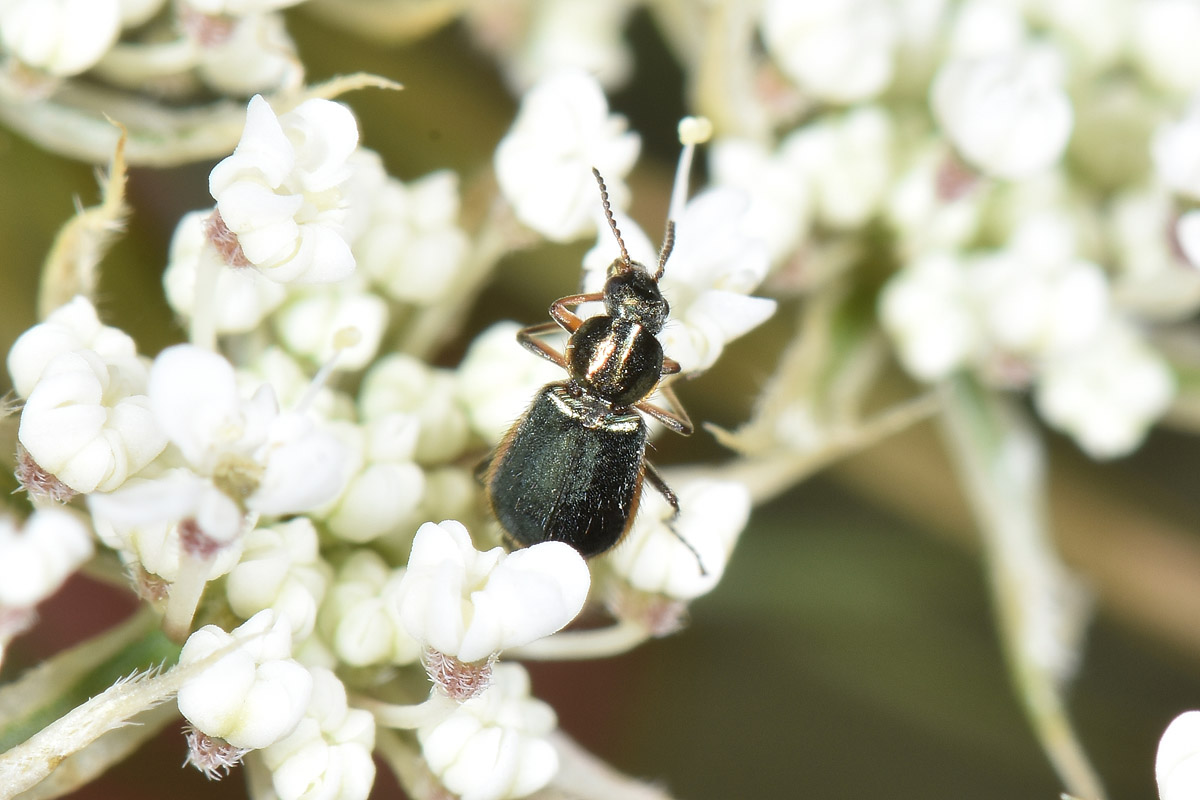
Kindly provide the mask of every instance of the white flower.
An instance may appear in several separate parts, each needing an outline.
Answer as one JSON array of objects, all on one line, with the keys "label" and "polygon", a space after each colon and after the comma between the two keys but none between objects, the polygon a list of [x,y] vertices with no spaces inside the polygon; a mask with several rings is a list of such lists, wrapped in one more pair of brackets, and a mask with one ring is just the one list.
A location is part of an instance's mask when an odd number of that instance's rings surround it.
[{"label": "white flower", "polygon": [[1113,319],[1099,337],[1085,348],[1046,363],[1036,386],[1035,401],[1039,412],[1050,424],[1071,435],[1081,447],[1094,458],[1111,458],[1129,453],[1139,445],[1150,425],[1166,411],[1175,391],[1174,378],[1162,357],[1146,344],[1132,326]]},{"label": "white flower", "polygon": [[1179,715],[1168,725],[1159,742],[1155,764],[1155,769],[1160,800],[1191,800],[1200,794],[1200,711],[1188,711]]},{"label": "white flower", "polygon": [[1193,200],[1200,200],[1200,111],[1200,99],[1190,105],[1185,115],[1180,119],[1161,125],[1155,133],[1152,144],[1152,152],[1156,174],[1160,182],[1173,192]]},{"label": "white flower", "polygon": [[74,513],[55,508],[36,510],[20,527],[10,516],[0,516],[0,609],[29,608],[55,593],[65,580],[92,555],[93,546],[89,530]]},{"label": "white flower", "polygon": [[1138,8],[1155,4],[1146,2],[1130,3],[1125,0],[1047,0],[1029,5],[1029,14],[1052,32],[1055,37],[1065,42],[1072,57],[1073,68],[1083,72],[1094,73],[1111,66],[1126,56],[1131,27]]},{"label": "white flower", "polygon": [[951,59],[974,59],[1007,54],[1019,50],[1026,40],[1028,34],[1019,4],[1006,0],[967,0],[957,9],[947,32],[946,52]]},{"label": "white flower", "polygon": [[636,134],[626,132],[626,118],[609,114],[607,100],[595,79],[579,71],[566,71],[547,78],[525,94],[512,127],[496,148],[494,167],[500,188],[519,220],[549,240],[563,242],[574,240],[594,230],[600,217],[600,203],[592,168],[598,169],[605,178],[613,208],[623,208],[630,195],[623,181],[637,158],[640,142]]},{"label": "white flower", "polygon": [[[1200,265],[1200,238],[1196,238],[1195,222],[1176,225],[1180,248],[1175,247],[1169,224],[1174,212],[1171,196],[1160,189],[1134,189],[1119,193],[1112,201],[1106,230],[1110,238],[1118,271],[1113,280],[1114,303],[1145,318],[1168,320],[1177,320],[1191,316],[1200,306],[1200,272],[1193,265]],[[1179,248],[1192,252],[1197,259],[1191,264],[1180,257]],[[1196,221],[1195,212],[1189,212],[1183,217]]]},{"label": "white flower", "polygon": [[877,106],[858,107],[841,117],[826,116],[822,121],[799,129],[785,140],[782,147],[787,159],[801,170],[811,188],[815,215],[821,222],[836,228],[854,228],[863,225],[880,206],[891,176],[892,129],[889,116]]},{"label": "white flower", "polygon": [[464,662],[477,662],[510,647],[526,644],[555,632],[571,621],[583,606],[591,582],[587,565],[574,549],[560,542],[546,542],[508,554],[498,547],[483,553],[476,550],[465,527],[452,520],[438,524],[426,523],[416,533],[406,572],[395,597],[402,622],[410,635],[435,650]]},{"label": "white flower", "polygon": [[715,185],[733,188],[746,193],[751,199],[743,218],[746,235],[764,242],[772,262],[778,262],[796,249],[808,234],[813,202],[812,193],[803,170],[781,148],[774,153],[754,140],[726,138],[715,141],[709,148],[709,165]]},{"label": "white flower", "polygon": [[321,99],[309,100],[277,118],[266,101],[257,95],[248,102],[246,126],[235,152],[216,166],[210,175],[210,190],[225,226],[236,236],[239,247],[249,262],[275,281],[332,282],[352,274],[355,261],[341,229],[346,210],[341,205],[341,190],[351,175],[347,159],[357,146],[358,134],[355,118],[344,105]]},{"label": "white flower", "polygon": [[[388,321],[387,303],[375,294],[352,288],[339,286],[300,291],[294,294],[273,318],[275,329],[284,345],[296,354],[322,365],[338,352],[336,369],[356,371],[367,365],[375,357]],[[358,332],[357,342],[351,346],[339,348],[339,333],[348,329]]]},{"label": "white flower", "polygon": [[248,96],[258,92],[269,92],[301,85],[303,81],[303,67],[295,51],[295,46],[286,29],[283,16],[273,13],[254,13],[246,16],[236,23],[229,37],[200,49],[200,62],[196,68],[197,74],[204,83],[218,92],[231,95]]},{"label": "white flower", "polygon": [[458,179],[454,172],[439,171],[407,184],[390,178],[372,199],[368,227],[354,243],[354,253],[361,270],[391,298],[413,303],[428,304],[443,300],[453,288],[468,252],[469,240],[457,223],[459,212]]},{"label": "white flower", "polygon": [[[199,548],[209,557],[202,580],[208,581],[227,573],[239,562],[242,546],[243,515],[232,500],[207,481],[182,468],[175,468],[153,478],[133,478],[111,494],[94,493],[87,498],[97,535],[106,545],[118,551],[123,561],[140,564],[146,572],[173,583],[178,579],[182,563]],[[203,535],[203,545],[195,540]]]},{"label": "white flower", "polygon": [[502,663],[495,666],[493,686],[480,696],[462,703],[447,717],[436,723],[418,729],[417,734],[426,763],[446,788],[463,800],[497,800],[525,797],[546,785],[558,771],[558,754],[545,737],[554,730],[557,721],[551,707],[529,695],[529,677],[522,666]]},{"label": "white flower", "polygon": [[972,358],[980,346],[980,332],[969,304],[970,296],[964,268],[961,262],[949,254],[933,253],[920,258],[892,277],[881,294],[879,314],[884,327],[894,340],[900,359],[908,371],[922,380],[931,381],[947,376]]},{"label": "white flower", "polygon": [[[666,355],[680,363],[683,373],[701,371],[713,365],[727,343],[758,326],[773,314],[776,301],[747,295],[763,280],[770,265],[764,244],[744,235],[741,220],[748,208],[748,197],[736,190],[716,188],[702,193],[689,201],[676,225],[675,245],[659,284],[671,308],[671,316],[659,336]],[[610,231],[602,231],[595,246],[584,256],[585,288],[600,292],[615,250]],[[618,224],[633,259],[649,265],[656,264],[656,250],[642,230],[632,221],[618,214]]]},{"label": "white flower", "polygon": [[464,411],[455,400],[455,379],[450,371],[431,367],[416,358],[398,353],[379,359],[365,376],[359,396],[359,405],[365,420],[372,420],[398,412],[413,415],[419,420],[419,432],[415,454],[418,463],[442,463],[453,459],[462,453],[468,442],[468,424]]},{"label": "white flower", "polygon": [[469,348],[456,373],[457,395],[476,433],[491,446],[497,443],[526,409],[539,388],[547,383],[566,378],[563,370],[546,360],[535,356],[518,343],[516,336],[521,326],[512,322],[498,322],[479,334]]},{"label": "white flower", "polygon": [[949,251],[963,247],[978,232],[986,192],[980,190],[987,185],[978,179],[978,175],[967,168],[939,142],[906,159],[910,167],[908,172],[898,177],[888,189],[884,213],[902,241],[901,252],[916,255],[939,250]]},{"label": "white flower", "polygon": [[263,750],[263,761],[271,773],[271,781],[279,800],[366,800],[373,784],[375,769],[371,754],[374,747],[375,723],[370,711],[348,708],[345,687],[329,669],[315,667],[310,669],[312,677],[312,696],[305,715],[290,735]]},{"label": "white flower", "polygon": [[65,77],[83,72],[96,64],[116,41],[119,33],[121,20],[118,0],[0,0],[0,42],[5,50],[22,63],[55,76]]},{"label": "white flower", "polygon": [[101,324],[93,304],[84,296],[78,296],[54,311],[42,322],[25,331],[12,346],[7,359],[7,365],[16,393],[27,398],[48,364],[61,354],[85,349],[93,351],[106,365],[117,368],[127,375],[123,382],[134,384],[145,382],[145,369],[138,358],[134,340],[119,329]]},{"label": "white flower", "polygon": [[516,52],[501,60],[512,85],[524,89],[546,76],[569,69],[580,70],[594,76],[605,88],[623,84],[631,71],[633,58],[624,30],[632,4],[627,0],[610,0],[598,3],[593,0],[558,0],[557,2],[540,5],[534,14]]},{"label": "white flower", "polygon": [[293,513],[313,508],[333,499],[341,489],[343,449],[335,437],[314,427],[312,421],[298,412],[280,414],[271,386],[264,385],[248,400],[241,400],[233,367],[221,356],[190,345],[177,345],[161,352],[152,366],[149,383],[149,400],[159,425],[193,468],[244,501],[248,507],[265,514]]},{"label": "white flower", "polygon": [[1065,149],[1073,126],[1073,112],[1070,99],[1063,86],[1063,66],[1057,53],[1047,48],[1031,48],[1020,52],[983,58],[949,61],[939,71],[931,89],[931,103],[938,122],[963,158],[986,174],[1003,179],[1022,179],[1046,169],[1059,160]]},{"label": "white flower", "polygon": [[1108,285],[1100,266],[1078,259],[1038,258],[1045,252],[1029,247],[1015,247],[977,258],[971,265],[969,280],[980,311],[980,322],[990,344],[1007,354],[1030,358],[1051,358],[1069,353],[1088,344],[1098,335],[1108,313]]},{"label": "white flower", "polygon": [[411,532],[424,517],[418,518],[418,511],[425,489],[425,474],[413,461],[420,422],[415,415],[391,413],[384,414],[361,425],[342,423],[334,427],[347,452],[345,489],[331,508],[321,510],[330,531],[346,541],[364,543],[392,533]]},{"label": "white flower", "polygon": [[[215,316],[216,330],[221,333],[244,333],[256,329],[265,317],[280,305],[287,296],[286,288],[254,268],[222,267],[218,268],[212,305]],[[212,211],[195,211],[182,216],[171,241],[168,264],[162,276],[167,301],[176,313],[189,319],[193,316],[198,266],[208,244],[204,227]]]},{"label": "white flower", "polygon": [[200,628],[189,637],[180,654],[179,665],[193,664],[235,643],[237,647],[181,686],[177,695],[180,714],[207,736],[219,738],[236,747],[251,749],[264,748],[280,740],[294,729],[307,708],[312,691],[313,680],[309,671],[291,658],[291,637],[288,622],[268,610],[259,613],[229,634],[213,624]]},{"label": "white flower", "polygon": [[1200,53],[1194,45],[1200,37],[1200,6],[1191,0],[1143,0],[1131,5],[1132,18],[1128,33],[1128,50],[1134,63],[1148,80],[1158,87],[1182,95],[1190,94],[1200,87]]},{"label": "white flower", "polygon": [[680,516],[672,521],[673,509],[656,489],[644,484],[638,515],[626,539],[610,553],[609,560],[615,571],[636,589],[680,600],[691,600],[711,591],[719,581],[738,537],[749,519],[751,495],[743,484],[727,481],[698,480],[676,487],[680,508]]},{"label": "white flower", "polygon": [[319,630],[341,661],[352,666],[362,666],[387,663],[398,665],[415,663],[421,655],[422,646],[407,633],[400,621],[396,595],[404,569],[392,569],[373,551],[362,548],[354,551],[341,566],[326,596],[318,617]]},{"label": "white flower", "polygon": [[95,351],[85,349],[60,354],[47,364],[29,395],[22,411],[18,436],[22,446],[40,467],[76,492],[111,491],[151,462],[165,448],[166,440],[150,409],[147,397],[139,393],[142,387],[128,384],[129,374],[106,364]]},{"label": "white flower", "polygon": [[768,50],[783,71],[820,101],[843,104],[869,99],[884,90],[892,79],[897,32],[891,7],[881,0],[834,0],[818,3],[789,0],[768,0],[763,10],[761,29]]},{"label": "white flower", "polygon": [[293,640],[300,641],[307,637],[314,627],[318,608],[330,579],[330,567],[319,557],[317,532],[311,520],[303,516],[268,528],[257,528],[244,536],[242,558],[229,574],[225,583],[226,592],[232,611],[245,619],[264,609],[271,608],[278,617],[290,623]]}]

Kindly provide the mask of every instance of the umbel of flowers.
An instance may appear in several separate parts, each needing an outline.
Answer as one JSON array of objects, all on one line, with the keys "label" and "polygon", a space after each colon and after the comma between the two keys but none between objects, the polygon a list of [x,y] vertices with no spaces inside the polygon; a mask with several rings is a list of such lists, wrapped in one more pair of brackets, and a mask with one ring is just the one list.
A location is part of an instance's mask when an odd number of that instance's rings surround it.
[{"label": "umbel of flowers", "polygon": [[[534,697],[520,659],[604,657],[678,629],[690,602],[716,586],[751,508],[833,460],[924,418],[936,418],[979,527],[1006,658],[1036,734],[1069,793],[1090,800],[1104,794],[1066,715],[1065,689],[1079,664],[1090,596],[1056,554],[1045,513],[1044,425],[1060,432],[1097,461],[1130,454],[1174,405],[1193,419],[1196,359],[1182,325],[1200,306],[1200,6],[1190,0],[838,0],[687,4],[581,0],[441,3],[307,2],[313,14],[355,33],[407,41],[452,20],[495,62],[520,107],[493,155],[480,219],[464,214],[459,175],[444,168],[401,182],[364,146],[342,91],[390,82],[357,74],[310,87],[282,11],[299,0],[0,0],[0,121],[50,150],[97,162],[112,157],[102,202],[70,221],[45,267],[38,320],[7,352],[18,424],[15,470],[31,504],[0,519],[0,649],[36,621],[35,607],[82,564],[139,594],[146,610],[3,691],[12,727],[60,699],[36,688],[73,682],[79,660],[168,634],[154,670],[117,683],[0,756],[0,791],[66,794],[182,713],[192,764],[214,777],[242,765],[254,797],[356,799],[371,791],[377,753],[414,797],[511,798],[572,790],[568,761],[588,758],[557,729],[552,709]],[[748,422],[734,432],[708,428],[737,454],[727,464],[667,470],[681,513],[648,488],[625,543],[589,563],[555,542],[511,552],[490,518],[473,472],[544,384],[564,375],[517,345],[515,320],[478,332],[454,367],[437,358],[502,258],[534,242],[597,241],[581,262],[580,292],[598,291],[616,252],[590,170],[603,173],[616,224],[633,259],[652,264],[659,247],[628,214],[642,139],[606,99],[634,70],[623,28],[639,8],[653,19],[683,68],[690,111],[668,210],[678,240],[660,285],[672,308],[660,341],[687,377],[698,377],[783,305],[803,312]],[[188,341],[147,354],[97,306],[96,275],[123,218],[125,164],[174,164],[222,158],[208,176],[212,205],[182,216],[164,258],[163,289]],[[1156,765],[1163,800],[1196,796],[1200,739],[1193,711],[1166,729]],[[878,400],[883,382],[901,383],[913,398],[870,415]],[[695,145],[706,141],[708,186],[689,191]],[[647,787],[614,776],[598,797],[639,796]],[[583,607],[608,614],[607,627],[570,628]]]},{"label": "umbel of flowers", "polygon": [[[5,565],[23,573],[5,589],[6,640],[19,631],[35,605],[99,547],[119,559],[131,584],[182,648],[173,669],[112,688],[140,711],[156,703],[168,678],[186,724],[190,763],[215,778],[244,763],[280,797],[365,798],[372,787],[376,744],[416,762],[431,781],[464,798],[526,797],[554,780],[560,760],[553,710],[530,696],[529,677],[508,655],[546,645],[589,601],[613,608],[613,628],[575,633],[550,649],[552,657],[593,654],[597,642],[614,653],[676,627],[686,602],[714,587],[749,511],[749,493],[740,483],[705,478],[678,483],[683,512],[674,523],[648,498],[619,556],[588,564],[570,546],[554,541],[507,553],[486,515],[470,463],[494,445],[540,384],[561,375],[522,351],[509,324],[483,332],[456,370],[383,349],[390,325],[447,307],[475,259],[496,259],[459,226],[456,181],[444,172],[407,184],[387,176],[377,155],[359,147],[356,121],[346,105],[314,97],[278,114],[262,96],[250,99],[240,142],[209,176],[214,207],[186,215],[178,225],[164,279],[168,300],[188,325],[189,339],[148,358],[82,294],[72,296],[16,341],[7,361],[21,407],[18,473],[37,510],[6,546]],[[508,187],[517,219],[573,236],[597,229],[601,208],[590,165],[604,164],[617,208],[629,199],[623,181],[637,154],[638,138],[610,111],[600,87],[581,73],[569,73],[535,91],[496,156],[500,176],[525,173],[554,193],[590,195],[569,220],[537,217],[563,211],[558,200],[538,208],[521,200],[522,183]],[[774,302],[746,297],[765,273],[765,255],[746,262],[729,201],[713,191],[699,196],[679,213],[679,235],[698,239],[673,257],[669,286],[678,294],[675,351],[687,370],[709,367],[727,341],[769,317]],[[577,115],[592,138],[556,143],[572,167],[555,180],[538,177],[543,116]],[[650,262],[656,249],[623,217],[631,250]],[[704,305],[734,325],[721,328],[687,310]],[[340,377],[362,375],[356,396],[338,390]],[[723,221],[714,231],[701,218],[715,202]],[[103,746],[103,739],[62,745],[72,753]],[[726,258],[703,251],[705,240],[724,243]],[[688,157],[704,126],[689,122]],[[736,287],[714,288],[736,272]]]}]

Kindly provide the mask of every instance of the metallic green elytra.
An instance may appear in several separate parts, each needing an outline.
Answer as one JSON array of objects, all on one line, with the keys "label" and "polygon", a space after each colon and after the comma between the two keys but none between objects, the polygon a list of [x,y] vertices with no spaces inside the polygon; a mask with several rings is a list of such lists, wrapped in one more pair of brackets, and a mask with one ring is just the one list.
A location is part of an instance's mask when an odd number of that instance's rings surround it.
[{"label": "metallic green elytra", "polygon": [[[656,335],[667,321],[670,307],[657,286],[674,243],[674,224],[669,223],[655,274],[629,257],[612,214],[602,177],[593,169],[600,188],[604,212],[620,246],[621,256],[611,263],[603,292],[562,297],[549,308],[553,321],[525,328],[517,334],[522,346],[566,369],[568,380],[546,385],[496,448],[483,482],[496,518],[511,541],[523,547],[545,541],[564,541],[587,558],[607,551],[625,536],[637,511],[644,478],[650,481],[666,498],[678,515],[678,499],[645,458],[647,428],[642,413],[651,415],[681,435],[691,435],[693,426],[669,387],[658,387],[663,376],[679,372],[679,364],[665,356]],[[583,321],[567,307],[603,300],[606,313]],[[564,355],[536,337],[560,328],[570,333]],[[674,413],[645,401],[656,388],[675,409]]]}]

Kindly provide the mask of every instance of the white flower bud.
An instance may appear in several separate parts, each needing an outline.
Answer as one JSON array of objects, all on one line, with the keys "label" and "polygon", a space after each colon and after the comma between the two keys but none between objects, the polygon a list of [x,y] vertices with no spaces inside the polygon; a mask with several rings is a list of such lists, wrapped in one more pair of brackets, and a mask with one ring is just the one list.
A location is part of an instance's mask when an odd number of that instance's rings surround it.
[{"label": "white flower bud", "polygon": [[243,551],[241,559],[226,578],[225,587],[230,606],[235,613],[244,618],[249,618],[259,611],[270,608],[278,618],[288,620],[294,640],[299,641],[307,637],[314,627],[318,608],[330,579],[330,567],[319,557],[317,532],[311,520],[304,516],[267,528],[257,528],[243,537]]},{"label": "white flower bud", "polygon": [[0,41],[6,51],[25,64],[55,76],[65,77],[78,74],[95,65],[116,41],[119,34],[121,20],[118,0],[3,0],[0,4]]},{"label": "white flower bud", "polygon": [[939,143],[908,159],[911,169],[890,185],[884,213],[903,243],[901,251],[915,255],[940,250],[956,250],[969,242],[979,229],[985,192],[980,190],[984,185],[977,174]]},{"label": "white flower bud", "polygon": [[235,643],[237,647],[181,686],[177,694],[180,713],[199,730],[208,736],[222,739],[235,747],[253,749],[264,748],[280,740],[296,727],[309,703],[313,681],[309,671],[291,658],[291,638],[288,622],[267,609],[259,613],[229,634],[212,624],[201,628],[189,637],[180,654],[179,664],[185,665],[197,662]]},{"label": "white flower bud", "polygon": [[310,669],[313,684],[312,697],[305,715],[291,734],[262,751],[263,762],[271,772],[272,786],[280,800],[366,800],[373,784],[375,769],[371,754],[374,747],[375,723],[370,711],[348,708],[345,687],[329,669],[317,667]]},{"label": "white flower bud", "polygon": [[271,279],[282,282],[332,282],[346,277],[354,271],[354,259],[341,227],[346,213],[340,202],[342,189],[350,176],[349,157],[357,145],[358,133],[354,117],[344,105],[321,99],[311,99],[277,118],[266,101],[257,95],[249,101],[245,130],[234,154],[219,163],[210,174],[210,190],[224,223],[235,236],[244,256]]},{"label": "white flower bud", "polygon": [[1140,444],[1149,426],[1165,412],[1175,392],[1174,378],[1163,358],[1146,344],[1132,327],[1113,319],[1097,339],[1084,348],[1047,363],[1041,372],[1034,397],[1038,411],[1050,424],[1071,435],[1088,454],[1097,459],[1117,457],[1129,453]]},{"label": "white flower bud", "polygon": [[821,222],[836,228],[854,228],[862,225],[878,210],[891,177],[891,160],[892,135],[890,118],[881,108],[869,106],[857,108],[841,117],[826,118],[817,123],[801,128],[786,139],[781,148],[786,159],[803,173],[811,188],[815,215]]},{"label": "white flower bud", "polygon": [[156,423],[145,395],[128,393],[128,387],[121,384],[121,372],[105,364],[93,350],[81,350],[60,354],[48,363],[29,395],[22,412],[18,437],[22,446],[40,467],[77,492],[112,491],[152,461],[166,446],[164,434]]},{"label": "white flower bud", "polygon": [[1200,711],[1188,711],[1177,716],[1168,726],[1162,735],[1157,750],[1155,769],[1160,800],[1191,800],[1200,794]]},{"label": "white flower bud", "polygon": [[[1145,318],[1161,320],[1178,320],[1192,316],[1200,305],[1200,272],[1192,266],[1200,264],[1200,230],[1195,229],[1199,220],[1193,211],[1184,214],[1176,226],[1176,237],[1181,247],[1175,248],[1169,222],[1175,212],[1170,196],[1161,190],[1134,189],[1116,195],[1110,206],[1110,215],[1106,229],[1111,239],[1117,269],[1112,288],[1114,304]],[[1180,257],[1178,249],[1182,249],[1189,259],[1195,256],[1198,260],[1190,264]]]},{"label": "white flower bud", "polygon": [[1128,32],[1128,51],[1139,70],[1152,84],[1173,93],[1185,95],[1195,92],[1200,86],[1200,53],[1194,45],[1200,37],[1200,7],[1192,0],[1143,0],[1131,5],[1132,20]]},{"label": "white flower bud", "polygon": [[607,101],[597,81],[583,72],[567,71],[549,77],[527,92],[511,129],[497,146],[493,165],[502,192],[520,221],[548,239],[560,242],[572,241],[594,230],[599,216],[595,182],[590,169],[597,168],[605,178],[613,208],[623,208],[630,195],[623,181],[637,158],[640,142],[636,134],[628,132],[625,117],[609,114]]},{"label": "white flower bud", "polygon": [[[266,277],[256,269],[244,267],[221,267],[217,273],[213,302],[216,330],[220,333],[244,333],[256,329],[265,317],[283,302],[288,294],[284,286]],[[188,320],[193,316],[198,266],[208,244],[205,227],[212,211],[194,211],[183,216],[177,226],[170,245],[169,261],[163,275],[163,283],[167,299],[173,311]]]},{"label": "white flower bud", "polygon": [[970,285],[981,313],[981,323],[990,343],[1006,353],[1027,358],[1045,358],[1067,354],[1087,344],[1097,336],[1108,314],[1108,285],[1102,269],[1093,263],[1077,259],[1041,259],[1029,248],[1014,248],[977,259],[970,267]]},{"label": "white flower bud", "polygon": [[65,580],[93,554],[93,546],[89,530],[74,513],[55,508],[37,510],[19,527],[11,517],[0,515],[0,610],[30,608],[55,593]]},{"label": "white flower bud", "polygon": [[763,10],[761,29],[768,50],[783,71],[801,87],[821,101],[840,104],[857,102],[875,96],[888,86],[893,76],[897,31],[892,9],[883,0],[830,0],[820,3],[798,2],[791,0],[768,0]]},{"label": "white flower bud", "polygon": [[512,322],[499,322],[480,333],[472,343],[459,366],[456,375],[458,400],[463,407],[475,432],[490,445],[497,444],[526,409],[539,388],[549,382],[563,379],[563,370],[544,359],[536,357],[518,343],[516,336],[521,326]]},{"label": "white flower bud", "polygon": [[988,58],[952,61],[945,64],[936,76],[931,91],[931,101],[936,118],[963,158],[986,174],[1003,179],[1023,179],[1048,168],[1060,159],[1066,147],[1073,126],[1073,112],[1070,100],[1063,86],[1063,65],[1056,51],[1043,47]]},{"label": "white flower bud", "polygon": [[416,532],[407,569],[395,597],[402,623],[412,637],[443,654],[465,662],[477,662],[510,647],[526,644],[555,632],[572,620],[582,607],[591,583],[587,565],[574,549],[560,542],[545,542],[506,555],[499,547],[483,553],[476,550],[465,527],[456,521],[446,521],[439,524],[426,523]]},{"label": "white flower bud", "polygon": [[458,177],[452,171],[439,171],[407,184],[391,178],[372,200],[368,227],[354,243],[354,252],[361,269],[393,299],[428,305],[443,300],[453,288],[469,249],[469,240],[457,223],[459,214]]},{"label": "white flower bud", "polygon": [[558,754],[545,738],[557,726],[554,712],[547,704],[529,696],[529,675],[518,664],[499,664],[494,668],[494,685],[480,696],[462,703],[445,719],[417,730],[425,761],[446,788],[463,800],[501,800],[525,797],[545,786],[558,771]]},{"label": "white flower bud", "polygon": [[975,59],[1006,54],[1020,49],[1027,39],[1028,33],[1019,5],[1005,0],[967,0],[957,8],[947,34],[947,55],[953,59]]},{"label": "white flower bud", "polygon": [[625,541],[612,551],[609,558],[614,570],[635,589],[680,600],[690,600],[710,592],[719,582],[736,541],[749,519],[750,495],[744,484],[728,481],[699,480],[676,487],[680,508],[680,516],[672,521],[673,510],[660,493],[644,486],[638,515]]},{"label": "white flower bud", "polygon": [[359,404],[364,418],[370,421],[397,412],[413,415],[419,419],[419,433],[416,448],[416,460],[422,464],[441,463],[454,459],[465,450],[468,439],[468,427],[466,415],[455,399],[456,384],[454,376],[450,371],[430,367],[417,359],[403,354],[394,354],[378,360],[364,378],[359,397]]},{"label": "white flower bud", "polygon": [[923,380],[932,381],[945,377],[973,357],[980,347],[980,334],[970,301],[970,296],[963,265],[949,254],[934,253],[920,258],[892,277],[881,294],[879,314],[884,327],[894,340],[900,359],[910,373]]},{"label": "white flower bud", "polygon": [[419,420],[415,415],[391,413],[370,420],[361,426],[345,422],[334,427],[348,454],[345,488],[332,508],[322,511],[331,532],[348,541],[360,543],[371,541],[383,535],[406,529],[411,532],[424,517],[417,518],[425,485],[424,472],[412,461],[419,431]]},{"label": "white flower bud", "polygon": [[1152,152],[1156,174],[1160,182],[1173,192],[1193,200],[1200,200],[1200,111],[1200,99],[1190,105],[1183,118],[1161,125],[1155,134],[1152,144]]},{"label": "white flower bud", "polygon": [[220,93],[244,97],[260,92],[272,92],[303,84],[303,67],[295,50],[295,45],[288,33],[282,16],[274,13],[256,14],[246,16],[234,25],[229,37],[200,49],[200,62],[196,68],[197,74],[206,85]]},{"label": "white flower bud", "polygon": [[[297,292],[273,317],[275,330],[286,347],[294,353],[319,364],[324,363],[339,353],[335,368],[343,370],[358,370],[368,364],[375,356],[388,321],[387,303],[376,295],[360,290],[339,287]],[[350,327],[360,334],[358,342],[351,346],[339,349],[335,334]]]},{"label": "white flower bud", "polygon": [[83,296],[79,296],[54,311],[41,323],[24,332],[13,345],[6,360],[15,391],[22,397],[27,397],[49,363],[63,353],[87,349],[96,353],[106,365],[119,368],[124,375],[123,381],[137,385],[130,390],[143,391],[146,371],[138,357],[133,339],[119,329],[101,323],[91,302]]},{"label": "white flower bud", "polygon": [[616,0],[600,3],[589,0],[559,0],[538,7],[517,51],[501,61],[512,85],[524,89],[543,78],[565,70],[580,70],[595,77],[603,86],[610,88],[618,86],[626,80],[632,68],[633,57],[623,30],[632,4],[626,0]]},{"label": "white flower bud", "polygon": [[415,663],[421,655],[422,645],[411,637],[400,622],[396,593],[405,570],[389,568],[380,556],[368,549],[358,549],[342,564],[321,608],[318,620],[319,629],[341,661],[352,666],[364,666],[387,663],[399,665]]}]

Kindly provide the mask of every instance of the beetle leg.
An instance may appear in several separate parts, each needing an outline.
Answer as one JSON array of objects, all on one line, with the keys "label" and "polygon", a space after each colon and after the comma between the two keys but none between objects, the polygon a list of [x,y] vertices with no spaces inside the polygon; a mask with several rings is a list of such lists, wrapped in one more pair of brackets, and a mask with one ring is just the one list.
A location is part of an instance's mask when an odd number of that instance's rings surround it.
[{"label": "beetle leg", "polygon": [[566,361],[564,355],[548,344],[534,337],[558,331],[556,322],[548,322],[527,327],[518,331],[517,336],[518,342],[528,350],[550,361],[560,367],[566,369]]},{"label": "beetle leg", "polygon": [[648,414],[681,435],[691,435],[694,431],[694,427],[689,417],[670,386],[660,386],[658,390],[661,395],[673,408],[674,412],[659,407],[645,401],[634,404],[635,408]]},{"label": "beetle leg", "polygon": [[558,299],[551,305],[549,313],[556,323],[569,333],[574,333],[582,323],[582,319],[567,309],[567,306],[577,306],[583,303],[603,301],[604,297],[602,292],[571,295]]},{"label": "beetle leg", "polygon": [[680,508],[677,496],[674,492],[666,483],[655,467],[647,461],[644,465],[644,478],[648,481],[661,493],[671,506],[673,510],[672,516],[667,522],[668,527],[674,535],[695,557],[701,576],[707,576],[707,571],[704,566],[699,554],[690,542],[681,535],[674,527],[674,523],[680,514]]}]

